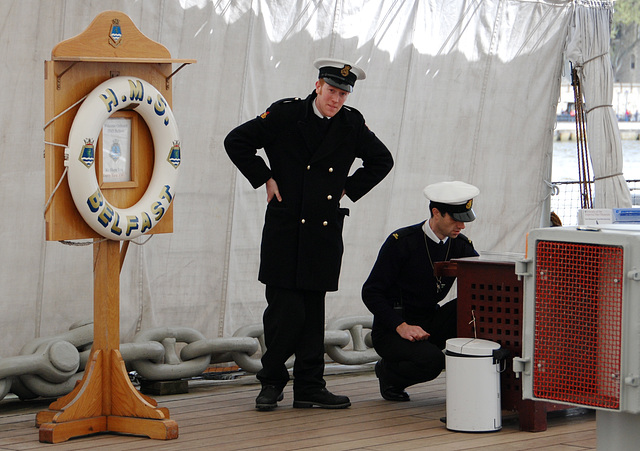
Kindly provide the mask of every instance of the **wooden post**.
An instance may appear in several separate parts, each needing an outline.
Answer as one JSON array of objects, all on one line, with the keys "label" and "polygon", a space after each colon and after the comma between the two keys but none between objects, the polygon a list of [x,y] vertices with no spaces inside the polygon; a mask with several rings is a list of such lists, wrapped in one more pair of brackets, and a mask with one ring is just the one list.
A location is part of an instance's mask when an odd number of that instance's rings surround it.
[{"label": "wooden post", "polygon": [[111,240],[99,240],[94,243],[94,340],[90,358],[83,378],[72,392],[51,404],[49,410],[37,413],[36,424],[40,425],[39,438],[41,442],[58,443],[73,437],[103,432],[114,432],[141,435],[156,439],[173,439],[178,437],[178,424],[170,419],[168,408],[158,408],[154,400],[140,393],[131,383],[119,350],[119,291],[120,269],[120,242]]}]

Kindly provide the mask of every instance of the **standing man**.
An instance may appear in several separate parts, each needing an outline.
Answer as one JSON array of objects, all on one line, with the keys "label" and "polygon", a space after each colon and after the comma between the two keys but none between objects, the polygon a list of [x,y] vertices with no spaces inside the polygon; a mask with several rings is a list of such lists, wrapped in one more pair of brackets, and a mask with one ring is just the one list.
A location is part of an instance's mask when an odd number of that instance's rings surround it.
[{"label": "standing man", "polygon": [[431,217],[424,222],[399,229],[391,234],[382,246],[372,270],[362,289],[362,297],[366,306],[374,315],[372,334],[373,345],[381,360],[376,363],[375,372],[378,378],[382,397],[390,401],[410,401],[405,387],[435,379],[445,367],[444,349],[446,340],[456,336],[456,300],[440,305],[454,283],[455,277],[436,277],[434,271],[436,262],[478,255],[469,239],[461,233],[466,223],[474,220],[476,216],[472,208],[473,198],[480,193],[477,187],[461,182],[455,181],[432,184],[424,188],[424,194],[430,201],[429,208]]},{"label": "standing man", "polygon": [[[284,362],[295,353],[293,376],[294,407],[346,408],[350,406],[349,397],[331,394],[324,386],[324,359],[325,293],[337,290],[343,250],[342,229],[348,209],[340,207],[340,199],[345,195],[355,202],[367,193],[387,175],[393,166],[392,156],[387,148],[367,127],[362,113],[344,104],[356,81],[366,78],[362,69],[341,60],[320,59],[313,63],[319,72],[314,91],[306,99],[290,98],[275,102],[264,113],[232,130],[225,139],[225,148],[232,161],[255,188],[266,185],[268,202],[261,242],[259,280],[266,285],[267,307],[263,316],[266,351],[262,357],[262,367],[257,376],[263,386],[255,402],[257,410],[273,410],[283,398],[282,390],[290,378]],[[352,164],[357,157],[363,165],[349,176]],[[268,165],[256,152],[263,147],[268,160]]]}]

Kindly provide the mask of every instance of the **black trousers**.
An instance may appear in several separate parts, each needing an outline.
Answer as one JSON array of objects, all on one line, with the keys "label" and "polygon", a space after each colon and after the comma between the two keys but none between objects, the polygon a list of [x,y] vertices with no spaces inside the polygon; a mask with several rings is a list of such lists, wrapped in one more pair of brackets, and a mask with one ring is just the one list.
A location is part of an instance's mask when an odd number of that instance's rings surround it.
[{"label": "black trousers", "polygon": [[446,344],[446,340],[456,336],[456,300],[452,300],[437,309],[432,317],[427,320],[411,322],[410,318],[406,320],[408,324],[420,326],[431,335],[428,340],[412,342],[403,338],[394,330],[373,328],[372,339],[375,350],[382,359],[381,368],[387,382],[399,388],[404,388],[419,383],[435,379],[445,367],[445,357],[442,351]]},{"label": "black trousers", "polygon": [[286,289],[267,285],[265,294],[268,305],[264,312],[263,319],[266,351],[262,357],[262,369],[258,372],[257,377],[263,385],[285,386],[290,378],[285,363],[295,353],[295,361],[293,369],[294,385],[294,395],[303,395],[319,391],[326,386],[324,379],[324,337],[325,315],[325,292]]}]

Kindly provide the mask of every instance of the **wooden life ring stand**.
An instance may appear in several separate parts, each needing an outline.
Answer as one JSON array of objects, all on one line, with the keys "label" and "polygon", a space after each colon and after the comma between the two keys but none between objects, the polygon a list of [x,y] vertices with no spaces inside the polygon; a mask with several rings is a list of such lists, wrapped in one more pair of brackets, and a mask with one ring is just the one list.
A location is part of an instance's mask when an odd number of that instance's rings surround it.
[{"label": "wooden life ring stand", "polygon": [[[68,181],[73,200],[78,211],[89,226],[103,237],[114,240],[131,240],[151,230],[162,218],[175,196],[175,190],[181,159],[180,143],[177,125],[170,107],[160,92],[150,83],[137,77],[117,76],[102,83],[91,91],[78,110],[70,130],[65,164],[68,168]],[[145,121],[152,135],[154,150],[154,167],[147,190],[137,203],[127,208],[118,208],[110,204],[102,194],[94,167],[97,139],[106,120],[114,113],[125,108],[138,112]]]}]

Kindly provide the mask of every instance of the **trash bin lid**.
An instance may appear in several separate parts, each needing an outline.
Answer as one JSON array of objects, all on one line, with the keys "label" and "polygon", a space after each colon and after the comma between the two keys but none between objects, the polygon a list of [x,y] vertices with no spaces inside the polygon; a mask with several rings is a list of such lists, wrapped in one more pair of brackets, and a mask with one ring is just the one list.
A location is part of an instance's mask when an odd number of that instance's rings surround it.
[{"label": "trash bin lid", "polygon": [[446,350],[456,354],[472,356],[480,356],[493,357],[493,351],[500,348],[500,344],[489,340],[469,338],[454,338],[446,340]]}]

